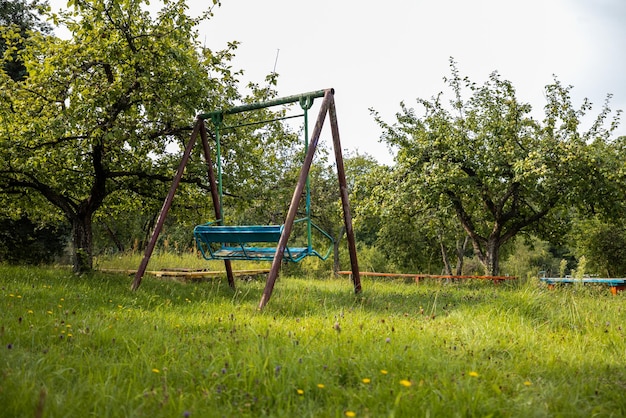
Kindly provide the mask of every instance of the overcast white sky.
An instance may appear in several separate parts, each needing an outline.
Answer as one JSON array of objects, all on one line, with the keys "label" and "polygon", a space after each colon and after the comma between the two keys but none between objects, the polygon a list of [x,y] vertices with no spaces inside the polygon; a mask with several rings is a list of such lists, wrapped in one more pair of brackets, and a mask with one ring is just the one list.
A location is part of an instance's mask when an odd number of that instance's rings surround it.
[{"label": "overcast white sky", "polygon": [[[278,90],[281,97],[330,87],[334,87],[342,144],[345,149],[373,155],[381,162],[390,163],[392,159],[385,145],[378,142],[381,133],[368,108],[377,109],[388,122],[392,122],[402,100],[413,107],[416,98],[429,98],[446,89],[442,79],[449,74],[449,57],[454,57],[462,74],[481,84],[494,69],[516,86],[519,99],[528,102],[538,111],[544,107],[543,87],[552,81],[553,73],[562,83],[574,85],[574,102],[580,104],[584,96],[592,100],[595,112],[599,111],[607,93],[613,93],[612,109],[626,109],[626,0],[388,0],[384,2],[369,0],[221,0],[222,6],[214,8],[214,17],[200,26],[200,40],[214,50],[223,49],[228,41],[241,41],[233,66],[245,70],[245,80],[260,82],[275,68],[279,76]],[[191,14],[197,14],[212,1],[208,0],[189,0]],[[63,6],[66,0],[51,0],[53,8]],[[626,135],[626,118],[617,134]]]}]

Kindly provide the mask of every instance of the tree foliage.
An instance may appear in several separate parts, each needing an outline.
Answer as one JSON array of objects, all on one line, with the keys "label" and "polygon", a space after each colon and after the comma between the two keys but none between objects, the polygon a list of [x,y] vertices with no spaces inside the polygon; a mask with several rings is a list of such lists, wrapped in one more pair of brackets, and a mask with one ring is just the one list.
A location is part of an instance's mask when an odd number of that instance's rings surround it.
[{"label": "tree foliage", "polygon": [[17,219],[5,218],[0,220],[0,261],[15,264],[24,263],[34,265],[50,263],[54,262],[63,252],[66,245],[66,241],[65,237],[68,231],[66,231],[64,225],[60,224],[37,225],[25,217]]},{"label": "tree foliage", "polygon": [[621,222],[617,221],[609,222],[603,221],[600,217],[597,216],[584,219],[577,219],[571,231],[568,235],[573,248],[572,249],[577,258],[585,257],[587,261],[589,270],[596,272],[604,277],[622,277],[626,276],[626,228],[623,223],[623,218]]},{"label": "tree foliage", "polygon": [[199,110],[226,107],[239,99],[237,76],[228,65],[237,43],[229,44],[228,49],[217,52],[200,48],[194,26],[208,18],[209,14],[194,18],[187,16],[184,0],[166,1],[158,12],[150,12],[144,0],[75,0],[69,2],[71,9],[51,17],[55,25],[65,25],[72,37],[67,40],[41,33],[33,33],[25,41],[15,28],[3,28],[2,36],[7,45],[2,64],[13,60],[12,51],[16,49],[27,73],[26,78],[13,80],[5,70],[0,75],[0,186],[3,208],[19,216],[24,213],[32,217],[65,219],[72,227],[75,271],[90,270],[92,261],[92,222],[95,215],[104,208],[111,208],[111,214],[130,211],[156,196],[162,198],[176,166],[176,154],[169,151],[188,139],[191,122]]},{"label": "tree foliage", "polygon": [[606,144],[617,125],[617,116],[607,128],[606,120],[611,114],[607,101],[591,127],[583,132],[580,121],[592,107],[586,100],[579,109],[575,108],[570,98],[571,87],[564,86],[557,80],[547,86],[543,121],[534,120],[531,105],[518,101],[513,84],[494,72],[484,84],[480,85],[460,76],[455,62],[451,60],[451,76],[445,80],[452,93],[452,98],[447,104],[443,92],[429,100],[417,99],[423,111],[422,116],[402,103],[395,124],[388,124],[374,112],[377,121],[383,130],[383,140],[398,150],[395,170],[401,186],[394,190],[409,207],[415,210],[432,210],[433,215],[447,218],[451,212],[470,239],[476,256],[482,263],[487,274],[499,274],[499,253],[502,246],[522,231],[540,232],[550,228],[558,218],[559,209],[574,202],[587,202],[591,188],[597,191],[600,185],[606,185],[606,178],[594,176],[590,168],[594,162],[594,143]]},{"label": "tree foliage", "polygon": [[25,40],[34,32],[50,33],[51,28],[48,23],[41,20],[41,13],[48,5],[47,0],[34,0],[30,1],[22,0],[0,0],[0,27],[4,32],[9,30],[13,32],[13,40],[9,46],[4,38],[0,36],[0,57],[6,55],[7,59],[3,63],[3,69],[13,80],[22,80],[26,75],[26,69],[22,61],[19,56],[19,51],[23,49]]},{"label": "tree foliage", "polygon": [[[0,215],[0,260],[16,263],[20,262],[35,263],[50,262],[64,250],[67,230],[58,223],[36,223],[23,216],[4,216]],[[7,56],[3,63],[3,69],[12,80],[23,80],[26,76],[26,69],[18,54],[24,47],[25,41],[33,32],[50,33],[51,27],[47,22],[42,21],[41,13],[47,6],[47,1],[0,0],[0,33],[13,32],[15,37],[10,51],[4,37],[0,36],[0,57]]]}]

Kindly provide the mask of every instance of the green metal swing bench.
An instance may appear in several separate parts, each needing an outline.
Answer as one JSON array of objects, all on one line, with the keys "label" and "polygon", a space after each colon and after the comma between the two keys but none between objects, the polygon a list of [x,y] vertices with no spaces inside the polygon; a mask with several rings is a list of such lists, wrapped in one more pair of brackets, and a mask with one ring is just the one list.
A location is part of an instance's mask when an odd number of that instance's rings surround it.
[{"label": "green metal swing bench", "polygon": [[[217,183],[220,219],[194,227],[194,237],[198,248],[205,260],[237,260],[270,261],[274,259],[277,248],[268,244],[278,244],[284,229],[284,225],[223,225],[223,197],[221,151],[221,134],[223,127],[224,110],[201,115],[202,118],[210,119],[213,123],[215,128],[216,153],[218,176]],[[305,223],[307,246],[286,246],[283,255],[283,261],[297,263],[307,257],[314,256],[326,261],[333,250],[334,238],[311,221],[311,197],[309,179],[307,174],[306,183],[306,216],[294,221],[294,224]],[[315,98],[323,96],[324,91],[320,91],[296,98],[304,113],[300,115],[277,118],[252,124],[268,123],[300,116],[304,117],[304,131],[305,153],[308,149],[309,144],[308,127],[308,111],[311,107]],[[327,250],[321,253],[314,249],[312,235],[314,230],[329,244]],[[255,106],[243,106],[227,112],[232,113],[253,110]],[[290,97],[278,100],[271,105],[287,104],[297,100]],[[230,129],[251,125],[249,123],[237,126],[229,126]],[[265,102],[263,106],[269,105]]]},{"label": "green metal swing bench", "polygon": [[[208,260],[238,260],[273,261],[276,251],[276,246],[253,246],[249,244],[258,243],[278,243],[283,232],[284,225],[225,226],[214,223],[208,223],[194,227],[194,236],[198,247],[203,257]],[[311,223],[312,227],[316,229],[331,243],[325,253],[321,254],[309,244],[305,247],[286,247],[283,256],[284,261],[296,263],[309,256],[315,256],[323,260],[327,259],[331,253],[334,242],[332,237],[316,225]],[[306,218],[295,220],[295,222],[309,222]],[[215,249],[215,244],[219,244],[219,248]]]}]

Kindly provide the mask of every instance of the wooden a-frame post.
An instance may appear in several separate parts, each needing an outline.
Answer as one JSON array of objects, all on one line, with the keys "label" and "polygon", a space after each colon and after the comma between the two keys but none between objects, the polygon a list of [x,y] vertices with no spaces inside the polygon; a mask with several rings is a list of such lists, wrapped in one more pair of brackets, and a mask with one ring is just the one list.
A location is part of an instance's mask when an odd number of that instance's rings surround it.
[{"label": "wooden a-frame post", "polygon": [[[197,139],[198,134],[200,134],[206,163],[216,219],[220,217],[220,203],[215,185],[215,179],[205,125],[203,119],[197,117],[192,133],[191,137],[185,149],[179,166],[159,214],[157,221],[149,242],[145,250],[143,258],[137,271],[131,288],[133,291],[138,289],[150,258],[152,254],[170,208],[172,204],[175,193],[182,178],[183,173]],[[225,267],[230,287],[234,289],[235,285],[234,277],[230,260],[224,260]]]},{"label": "wooden a-frame post", "polygon": [[314,129],[311,135],[309,146],[290,205],[283,229],[266,283],[262,297],[259,304],[259,309],[263,308],[270,299],[283,257],[291,232],[301,198],[319,140],[326,115],[330,114],[330,121],[340,189],[346,231],[353,274],[352,277],[355,293],[360,293],[361,287],[355,241],[350,212],[344,167],[334,102],[334,89],[326,89],[324,93],[323,100]]},{"label": "wooden a-frame post", "polygon": [[[293,226],[302,194],[305,187],[325,119],[327,114],[329,115],[342,207],[351,263],[352,279],[355,293],[361,293],[360,276],[357,257],[356,246],[348,197],[348,193],[334,99],[334,89],[330,89],[298,95],[257,104],[245,105],[219,112],[198,115],[190,140],[186,147],[180,164],[162,208],[153,232],[140,265],[133,282],[132,289],[137,290],[140,285],[143,276],[168,212],[172,204],[173,198],[198,135],[200,135],[203,146],[203,151],[207,166],[209,180],[216,218],[221,219],[220,204],[204,120],[218,113],[222,116],[226,114],[231,114],[283,104],[291,103],[306,98],[323,97],[322,103],[305,158],[291,202],[264,290],[258,308],[262,309],[269,301],[278,275],[285,251]],[[224,260],[229,284],[234,289],[234,279],[230,260]]]}]

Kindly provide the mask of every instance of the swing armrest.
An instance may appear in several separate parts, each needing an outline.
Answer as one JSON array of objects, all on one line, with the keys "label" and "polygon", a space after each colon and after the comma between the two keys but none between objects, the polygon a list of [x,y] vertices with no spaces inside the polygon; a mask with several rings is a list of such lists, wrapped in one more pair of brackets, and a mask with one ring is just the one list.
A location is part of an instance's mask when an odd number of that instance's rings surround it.
[{"label": "swing armrest", "polygon": [[327,232],[323,230],[314,223],[311,223],[312,227],[322,234],[322,236],[326,238],[329,242],[329,246],[325,254],[323,255],[320,254],[316,251],[314,251],[315,255],[321,259],[324,260],[328,259],[333,250],[333,249],[335,242],[334,238],[327,233]]},{"label": "swing armrest", "polygon": [[[320,233],[329,243],[329,245],[326,251],[323,255],[311,247],[308,252],[309,255],[314,255],[323,260],[327,260],[332,252],[335,241],[333,237],[326,232],[313,222],[311,222],[311,227]],[[306,217],[298,219],[294,220],[294,224],[303,222],[307,222],[309,219]]]}]

